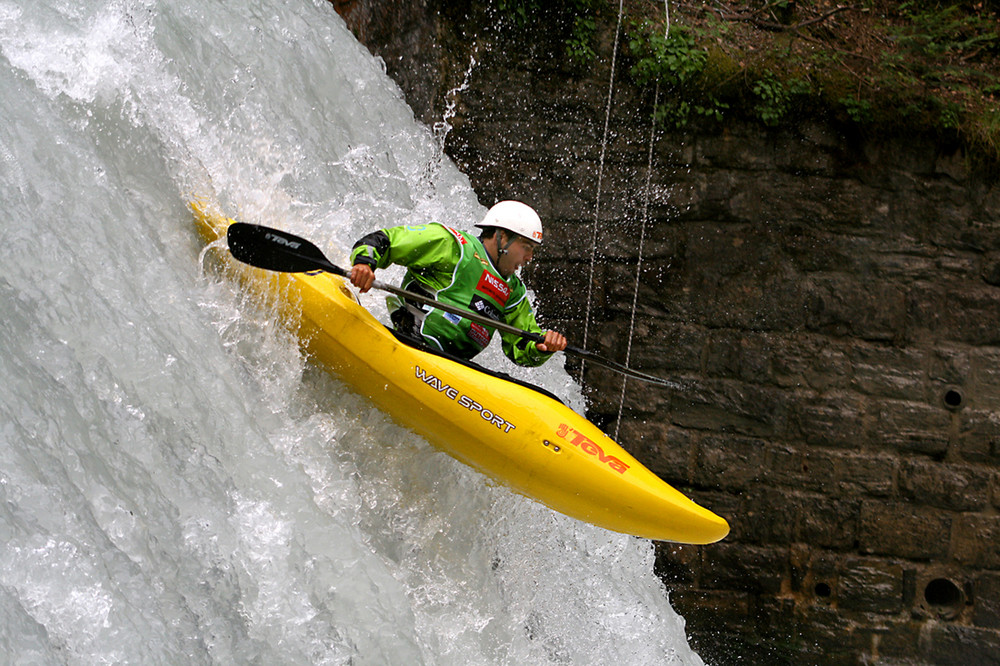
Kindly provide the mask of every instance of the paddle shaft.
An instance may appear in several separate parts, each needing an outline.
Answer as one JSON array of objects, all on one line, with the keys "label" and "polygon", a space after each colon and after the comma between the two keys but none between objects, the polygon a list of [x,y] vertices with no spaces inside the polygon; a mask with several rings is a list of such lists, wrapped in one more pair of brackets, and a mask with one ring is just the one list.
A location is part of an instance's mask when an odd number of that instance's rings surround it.
[{"label": "paddle shaft", "polygon": [[[411,291],[376,280],[372,283],[371,288],[388,292],[403,298],[459,315],[477,323],[526,338],[537,343],[543,341],[545,336],[518,328],[501,321],[494,320],[458,306],[451,305]],[[645,375],[625,366],[598,356],[587,350],[568,344],[563,351],[643,380],[667,386],[677,386],[667,380]],[[327,270],[349,280],[351,273],[338,266],[331,264],[335,270]]]},{"label": "paddle shaft", "polygon": [[[318,247],[305,239],[286,232],[258,225],[235,222],[228,227],[227,236],[230,251],[237,260],[264,269],[285,272],[309,272],[318,270],[332,273],[349,280],[350,272],[330,262]],[[544,342],[543,335],[518,328],[501,321],[494,320],[461,307],[442,302],[423,295],[375,280],[372,287],[412,301],[464,317],[476,323],[538,342]],[[563,351],[640,380],[674,388],[681,388],[676,383],[643,373],[616,362],[606,359],[586,350],[568,344]]]}]

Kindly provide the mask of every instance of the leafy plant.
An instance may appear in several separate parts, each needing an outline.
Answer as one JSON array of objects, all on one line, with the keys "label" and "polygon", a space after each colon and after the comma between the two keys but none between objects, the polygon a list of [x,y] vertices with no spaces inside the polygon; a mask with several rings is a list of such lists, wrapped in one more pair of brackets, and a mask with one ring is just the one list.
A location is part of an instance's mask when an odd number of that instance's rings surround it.
[{"label": "leafy plant", "polygon": [[849,118],[855,123],[859,125],[867,125],[874,121],[874,116],[871,103],[867,100],[863,99],[857,99],[853,97],[846,97],[838,100],[845,110]]},{"label": "leafy plant", "polygon": [[708,93],[702,84],[709,64],[709,55],[706,49],[700,46],[695,33],[684,26],[674,25],[667,36],[656,22],[647,19],[639,22],[633,22],[630,32],[629,49],[636,61],[629,72],[637,84],[644,86],[659,84],[666,89],[665,99],[654,112],[658,121],[679,129],[686,127],[695,119],[703,119],[718,123],[722,121],[731,105],[715,93]]},{"label": "leafy plant", "polygon": [[752,88],[752,92],[757,101],[754,107],[757,117],[767,126],[774,127],[781,123],[788,115],[792,109],[795,97],[806,96],[812,92],[812,85],[806,80],[794,77],[786,80],[780,80],[773,73],[768,73],[762,78],[755,82]]},{"label": "leafy plant", "polygon": [[602,7],[607,4],[607,0],[561,0],[546,2],[539,0],[494,0],[496,9],[500,16],[519,28],[557,24],[561,26],[568,26],[567,35],[564,42],[566,56],[575,63],[582,64],[593,61],[597,57],[594,48],[595,37],[598,27],[598,15]]},{"label": "leafy plant", "polygon": [[656,24],[647,18],[639,23],[633,25],[632,37],[629,41],[630,50],[637,60],[631,71],[634,80],[641,85],[648,85],[658,81],[669,86],[682,87],[704,72],[707,60],[707,52],[698,46],[696,38],[689,29],[683,26],[674,26],[669,35],[664,35]]},{"label": "leafy plant", "polygon": [[946,129],[957,129],[961,126],[962,111],[960,106],[950,101],[944,105],[940,112],[941,126]]},{"label": "leafy plant", "polygon": [[530,16],[535,15],[541,10],[542,6],[541,0],[496,0],[497,9],[501,12],[501,15],[508,17],[517,25],[522,26],[526,25]]},{"label": "leafy plant", "polygon": [[699,118],[718,123],[723,121],[726,111],[730,108],[729,104],[717,99],[710,100],[707,104],[691,103],[683,99],[674,99],[658,105],[654,112],[658,124],[663,124],[679,130],[689,126],[694,119]]},{"label": "leafy plant", "polygon": [[569,4],[569,9],[573,17],[569,36],[566,40],[566,52],[570,60],[578,64],[582,64],[594,61],[597,57],[594,47],[595,36],[597,32],[598,24],[597,18],[600,8],[606,0],[572,0]]}]

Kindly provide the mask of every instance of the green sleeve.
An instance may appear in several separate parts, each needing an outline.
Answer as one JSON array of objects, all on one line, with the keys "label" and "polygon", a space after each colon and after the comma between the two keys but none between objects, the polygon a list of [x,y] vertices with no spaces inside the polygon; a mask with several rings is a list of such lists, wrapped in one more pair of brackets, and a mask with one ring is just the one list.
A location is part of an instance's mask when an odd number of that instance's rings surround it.
[{"label": "green sleeve", "polygon": [[[443,288],[451,281],[451,274],[460,256],[456,237],[446,228],[437,224],[392,227],[378,231],[363,238],[356,243],[351,255],[352,264],[363,262],[380,269],[395,263],[406,266],[431,288]],[[445,281],[440,284],[433,284],[436,276]]]},{"label": "green sleeve", "polygon": [[[502,348],[506,356],[519,365],[531,367],[541,366],[554,354],[550,352],[543,352],[538,350],[535,342],[514,334],[501,332]],[[521,329],[544,335],[545,331],[541,329],[537,322],[523,286],[513,291],[512,298],[517,298],[514,304],[508,306],[504,313],[507,323]]]}]

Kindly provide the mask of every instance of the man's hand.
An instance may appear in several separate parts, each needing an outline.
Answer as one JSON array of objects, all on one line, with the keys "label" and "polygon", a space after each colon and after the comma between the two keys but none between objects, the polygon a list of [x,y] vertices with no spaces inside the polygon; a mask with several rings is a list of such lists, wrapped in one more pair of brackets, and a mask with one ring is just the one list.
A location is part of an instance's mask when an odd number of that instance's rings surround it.
[{"label": "man's hand", "polygon": [[564,350],[567,345],[567,339],[561,334],[554,331],[546,331],[544,341],[540,343],[536,343],[536,346],[539,351],[552,353]]},{"label": "man's hand", "polygon": [[374,272],[369,265],[361,263],[353,264],[350,274],[350,280],[352,284],[359,289],[360,293],[367,293],[371,288],[375,280],[375,276]]}]

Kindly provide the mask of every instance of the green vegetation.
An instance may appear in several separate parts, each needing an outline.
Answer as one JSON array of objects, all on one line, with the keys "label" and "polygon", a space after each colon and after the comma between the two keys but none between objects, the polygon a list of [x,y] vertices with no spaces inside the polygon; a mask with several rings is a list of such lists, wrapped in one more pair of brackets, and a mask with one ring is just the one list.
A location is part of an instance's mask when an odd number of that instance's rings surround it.
[{"label": "green vegetation", "polygon": [[718,122],[723,120],[730,104],[720,99],[716,90],[703,88],[695,84],[705,76],[708,63],[708,53],[699,46],[695,33],[681,25],[673,30],[669,38],[657,30],[656,24],[648,19],[631,23],[629,48],[636,60],[631,69],[631,75],[638,84],[646,86],[657,83],[672,90],[685,90],[691,92],[690,96],[671,95],[655,109],[658,122],[664,122],[676,128],[683,128],[699,117]]},{"label": "green vegetation", "polygon": [[[811,114],[853,126],[860,132],[911,134],[917,132],[963,142],[974,157],[1000,165],[1000,3],[983,0],[960,1],[914,0],[900,3],[887,0],[856,0],[855,4],[838,5],[832,0],[714,0],[710,2],[670,2],[670,23],[668,27],[662,0],[628,0],[625,5],[623,62],[637,85],[662,88],[656,117],[673,128],[710,127],[736,117],[755,120],[771,128]],[[568,62],[579,68],[596,64],[596,36],[616,27],[618,4],[607,0],[494,0],[502,13],[523,26],[534,20],[539,29],[558,24]]]},{"label": "green vegetation", "polygon": [[[820,0],[715,3],[698,7],[680,5],[666,38],[663,18],[647,17],[632,23],[630,46],[635,62],[631,70],[638,84],[651,83],[649,72],[661,72],[656,80],[672,87],[680,96],[726,104],[732,112],[774,127],[800,111],[824,112],[863,128],[961,132],[970,141],[995,148],[998,82],[996,66],[1000,63],[1000,33],[996,17],[978,4],[924,2],[882,3],[872,1],[852,6],[834,6]],[[688,121],[667,109],[663,112],[681,127]],[[707,63],[713,58],[721,61],[713,68]],[[692,72],[697,75],[677,76],[678,72]]]},{"label": "green vegetation", "polygon": [[557,30],[566,28],[564,42],[565,54],[571,62],[579,64],[593,62],[597,57],[594,47],[601,13],[606,7],[608,0],[492,0],[500,17],[520,29],[528,28],[536,25],[547,26],[555,25]]}]

